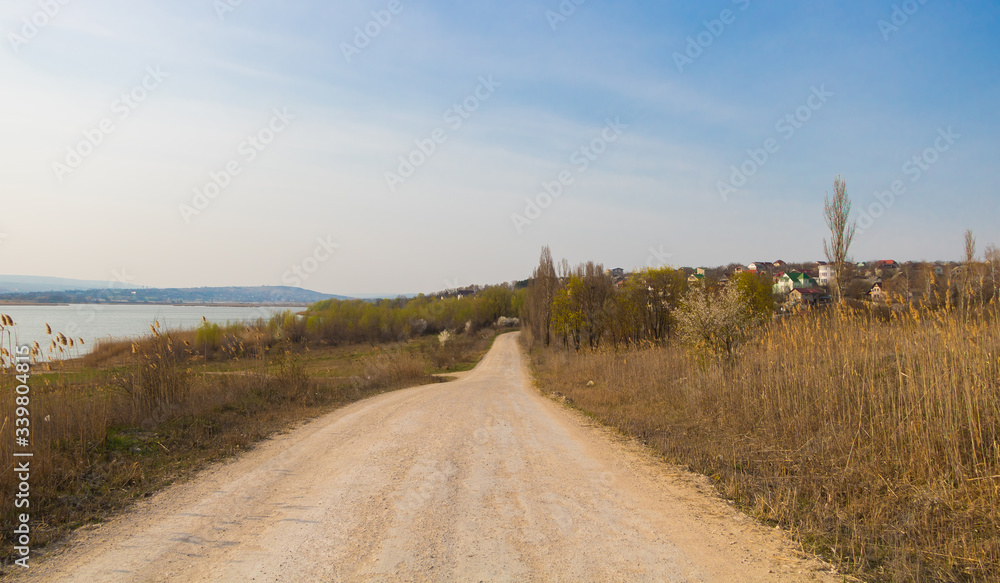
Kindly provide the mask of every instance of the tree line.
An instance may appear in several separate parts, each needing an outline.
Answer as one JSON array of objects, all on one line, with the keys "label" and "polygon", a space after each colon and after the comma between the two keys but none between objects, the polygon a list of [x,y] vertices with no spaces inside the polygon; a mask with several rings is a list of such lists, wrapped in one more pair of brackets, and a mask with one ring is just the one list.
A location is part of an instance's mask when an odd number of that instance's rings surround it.
[{"label": "tree line", "polygon": [[523,302],[524,290],[516,291],[509,285],[497,285],[484,288],[469,295],[455,297],[443,294],[421,295],[411,298],[380,299],[376,301],[331,299],[315,303],[301,316],[288,312],[279,317],[279,324],[285,336],[292,341],[312,341],[327,344],[371,343],[399,341],[426,334],[437,334],[447,330],[455,332],[469,332],[494,325],[501,318],[517,317]]},{"label": "tree line", "polygon": [[[703,346],[711,351],[729,353],[735,348],[740,336],[756,323],[769,318],[773,312],[772,283],[769,277],[748,273],[737,275],[725,286],[712,282],[689,283],[686,272],[668,267],[642,269],[621,280],[614,280],[599,263],[587,262],[571,268],[565,260],[557,268],[548,247],[544,247],[525,294],[521,310],[522,326],[531,343],[546,345],[558,344],[575,349],[660,344],[677,340]],[[725,330],[736,321],[734,334]]]}]

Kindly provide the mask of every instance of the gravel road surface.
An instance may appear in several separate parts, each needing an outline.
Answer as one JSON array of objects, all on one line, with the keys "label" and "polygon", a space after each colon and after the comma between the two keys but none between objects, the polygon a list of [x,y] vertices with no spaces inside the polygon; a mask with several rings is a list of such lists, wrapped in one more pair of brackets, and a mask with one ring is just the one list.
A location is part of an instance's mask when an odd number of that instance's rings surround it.
[{"label": "gravel road surface", "polygon": [[758,582],[843,581],[829,573],[829,567],[800,554],[782,531],[756,524],[713,495],[705,480],[656,461],[639,447],[612,434],[534,390],[514,333],[501,336],[480,365],[456,381],[393,392],[353,404],[263,443],[240,458],[211,467],[191,481],[166,489],[122,516],[98,526],[82,529],[16,580],[96,583],[116,581],[270,582],[351,581],[559,581],[563,582],[666,581]]}]

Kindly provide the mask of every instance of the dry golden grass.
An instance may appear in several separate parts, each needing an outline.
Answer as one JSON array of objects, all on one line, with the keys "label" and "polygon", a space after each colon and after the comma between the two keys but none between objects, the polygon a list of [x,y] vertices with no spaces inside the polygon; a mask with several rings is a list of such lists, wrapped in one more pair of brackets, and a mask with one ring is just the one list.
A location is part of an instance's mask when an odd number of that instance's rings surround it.
[{"label": "dry golden grass", "polygon": [[574,405],[626,433],[640,438],[670,459],[714,478],[721,492],[758,518],[790,527],[807,547],[828,557],[845,569],[875,581],[1000,581],[1000,327],[995,309],[987,309],[965,321],[954,312],[897,313],[889,319],[837,312],[796,317],[771,325],[731,361],[709,361],[672,346],[626,352],[572,353],[561,350],[533,350],[532,359],[541,386],[564,394]]}]

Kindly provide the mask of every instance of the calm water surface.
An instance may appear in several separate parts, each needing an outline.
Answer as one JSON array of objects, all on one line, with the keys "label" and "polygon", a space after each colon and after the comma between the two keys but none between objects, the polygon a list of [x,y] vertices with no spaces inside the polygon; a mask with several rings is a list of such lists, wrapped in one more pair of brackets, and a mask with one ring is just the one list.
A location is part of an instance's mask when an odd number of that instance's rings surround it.
[{"label": "calm water surface", "polygon": [[[61,332],[75,340],[81,338],[85,341],[81,350],[74,349],[71,356],[86,354],[100,339],[136,338],[150,334],[150,325],[157,321],[160,325],[159,331],[195,328],[201,324],[203,315],[209,322],[222,324],[254,321],[260,318],[269,318],[274,314],[289,310],[296,312],[304,310],[306,306],[296,307],[233,307],[209,306],[130,305],[45,305],[15,306],[0,305],[0,313],[8,315],[14,320],[13,344],[30,344],[36,340],[44,350],[53,338],[46,334],[45,323],[50,324],[53,334]],[[8,337],[5,333],[2,339],[4,348],[8,346]]]}]

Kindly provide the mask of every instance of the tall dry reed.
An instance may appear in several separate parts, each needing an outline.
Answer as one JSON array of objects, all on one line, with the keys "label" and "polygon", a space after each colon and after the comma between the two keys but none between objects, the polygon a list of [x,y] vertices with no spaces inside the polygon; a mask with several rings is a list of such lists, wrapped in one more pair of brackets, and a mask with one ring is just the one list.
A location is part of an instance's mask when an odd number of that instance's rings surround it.
[{"label": "tall dry reed", "polygon": [[893,312],[885,319],[836,311],[790,319],[772,325],[730,360],[710,361],[674,347],[633,351],[574,354],[555,350],[532,353],[542,386],[563,392],[577,406],[655,447],[669,458],[713,477],[721,490],[759,518],[790,526],[805,544],[854,572],[877,581],[1000,581],[1000,327],[995,309],[986,309],[965,320],[955,312]]}]

